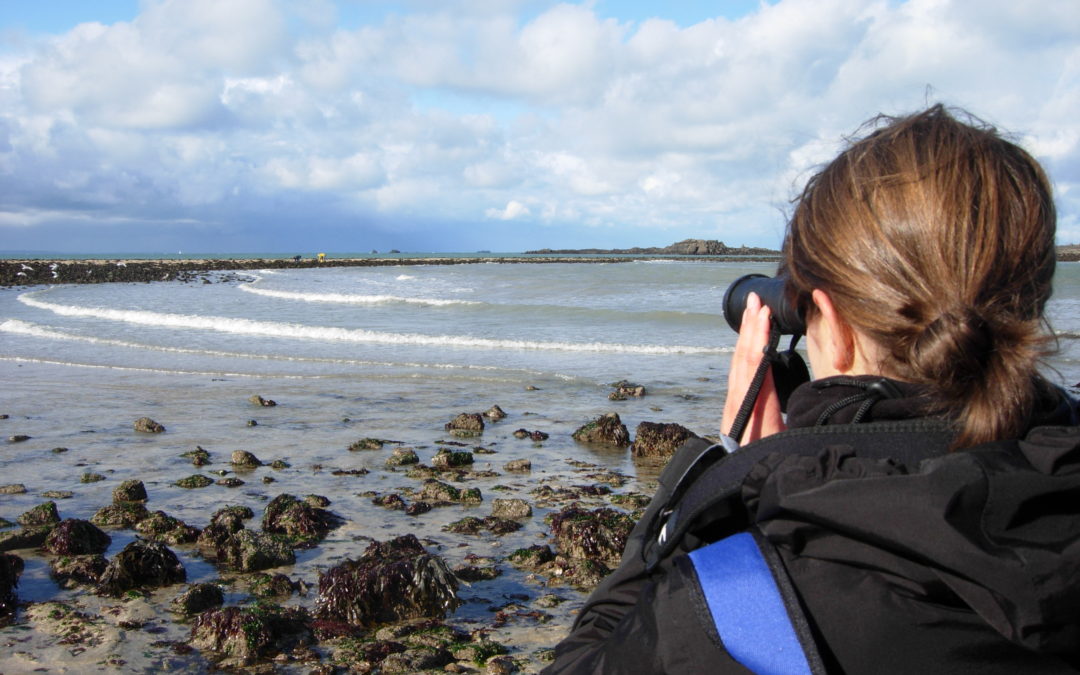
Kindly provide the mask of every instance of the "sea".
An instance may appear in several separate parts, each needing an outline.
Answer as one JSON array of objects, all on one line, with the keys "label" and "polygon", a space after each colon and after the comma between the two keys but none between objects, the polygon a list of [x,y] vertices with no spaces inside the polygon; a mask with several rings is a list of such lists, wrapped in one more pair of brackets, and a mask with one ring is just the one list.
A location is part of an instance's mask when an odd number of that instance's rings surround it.
[{"label": "sea", "polygon": [[[508,645],[526,673],[542,668],[545,651],[566,632],[585,595],[506,564],[506,554],[518,547],[550,542],[545,517],[559,508],[539,506],[520,532],[505,536],[451,535],[442,528],[465,515],[488,516],[493,498],[518,497],[531,501],[538,484],[587,484],[597,474],[622,476],[614,492],[650,494],[661,466],[634,460],[626,449],[585,446],[572,441],[572,431],[600,415],[616,412],[632,434],[640,422],[676,422],[701,435],[717,435],[735,334],[722,317],[721,298],[729,283],[748,273],[772,274],[775,263],[641,259],[630,262],[415,265],[209,272],[193,281],[0,288],[0,440],[0,484],[23,486],[26,491],[0,495],[0,517],[11,520],[55,493],[62,518],[90,518],[122,480],[136,478],[146,483],[150,507],[202,528],[213,511],[227,504],[246,504],[256,510],[278,493],[325,495],[347,523],[318,548],[298,552],[297,565],[284,571],[315,589],[320,571],[361,552],[370,541],[412,533],[454,565],[476,556],[493,561],[502,576],[462,589],[466,602],[449,620],[484,626],[496,610],[510,616],[493,635]],[[455,439],[444,427],[458,413],[483,412],[495,404],[508,414],[465,443],[476,450],[475,467],[496,475],[470,482],[486,495],[482,506],[442,508],[417,518],[372,505],[371,495],[416,488],[417,482],[384,465],[391,447],[415,447],[423,462]],[[207,662],[153,644],[187,637],[165,608],[177,589],[165,589],[141,600],[151,631],[130,631],[111,647],[124,672],[202,672]],[[1069,388],[1080,381],[1080,263],[1061,263],[1046,315],[1060,347],[1044,370],[1051,380]],[[107,616],[107,602],[59,585],[49,576],[47,557],[29,552],[19,595],[25,601],[64,601]],[[22,630],[19,647],[0,657],[0,672],[59,665],[67,649],[42,632]],[[222,574],[188,547],[177,547],[191,582],[221,579]],[[215,470],[244,480],[241,487],[180,488],[174,481],[199,471],[216,479]],[[290,467],[240,472],[227,463],[232,450],[248,450],[264,461],[283,459]],[[611,401],[612,386],[621,380],[643,385],[647,395]],[[538,619],[529,603],[550,592],[565,602]],[[166,427],[164,434],[136,434],[131,424],[147,415]],[[200,446],[210,452],[214,463],[200,470],[181,455]],[[349,444],[364,437],[387,441],[383,451],[349,451]],[[510,474],[501,467],[515,458],[533,462],[530,474]],[[134,532],[117,530],[108,557],[133,540]],[[250,601],[242,582],[228,586],[230,603]],[[518,428],[548,434],[542,442],[514,437]],[[315,590],[286,602],[313,605]],[[95,647],[87,658],[109,658],[109,649]],[[253,395],[276,401],[276,407],[255,406]],[[0,644],[14,636],[10,628],[0,631]],[[83,483],[88,473],[105,479]]]}]

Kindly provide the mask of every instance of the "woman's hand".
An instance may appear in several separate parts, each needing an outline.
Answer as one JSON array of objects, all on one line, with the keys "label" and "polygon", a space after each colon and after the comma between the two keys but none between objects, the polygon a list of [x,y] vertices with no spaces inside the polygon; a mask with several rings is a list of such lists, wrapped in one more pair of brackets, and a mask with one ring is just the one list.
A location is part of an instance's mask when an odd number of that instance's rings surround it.
[{"label": "woman's hand", "polygon": [[[728,436],[768,344],[770,329],[770,309],[763,305],[756,293],[750,293],[741,323],[741,327],[729,373],[727,397],[725,403],[721,427],[722,433]],[[782,418],[780,405],[770,368],[767,373],[747,425],[739,442],[745,444],[786,429]]]}]

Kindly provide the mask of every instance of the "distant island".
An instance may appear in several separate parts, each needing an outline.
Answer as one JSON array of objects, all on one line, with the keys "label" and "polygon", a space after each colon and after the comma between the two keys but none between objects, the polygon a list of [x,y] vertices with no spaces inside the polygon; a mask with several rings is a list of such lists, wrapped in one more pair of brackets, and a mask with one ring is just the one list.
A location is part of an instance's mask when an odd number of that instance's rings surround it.
[{"label": "distant island", "polygon": [[544,249],[527,251],[523,254],[552,255],[581,254],[588,255],[606,254],[615,255],[678,255],[711,256],[719,255],[728,256],[779,256],[780,252],[772,249],[742,246],[738,247],[730,247],[717,240],[687,239],[664,247],[636,247],[624,249],[600,249],[596,248],[580,249]]}]

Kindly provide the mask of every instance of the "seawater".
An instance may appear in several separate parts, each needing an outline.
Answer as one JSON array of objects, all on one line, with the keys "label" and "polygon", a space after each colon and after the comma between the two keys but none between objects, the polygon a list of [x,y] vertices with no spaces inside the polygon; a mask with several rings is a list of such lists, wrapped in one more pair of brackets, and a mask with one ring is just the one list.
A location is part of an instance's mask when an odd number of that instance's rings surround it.
[{"label": "seawater", "polygon": [[[24,483],[25,494],[0,495],[0,516],[12,521],[50,490],[70,490],[74,497],[58,501],[61,517],[87,518],[111,500],[111,491],[122,479],[141,478],[151,495],[148,505],[203,528],[214,510],[226,504],[246,504],[259,513],[266,500],[281,492],[326,494],[348,522],[319,547],[298,553],[298,563],[285,572],[314,586],[321,570],[361,552],[369,541],[413,532],[455,565],[472,553],[500,560],[515,548],[547,542],[546,509],[540,506],[522,531],[505,537],[448,535],[441,527],[466,515],[486,516],[493,497],[530,497],[537,484],[587,484],[595,471],[615,471],[628,479],[616,492],[650,492],[660,467],[632,461],[627,450],[580,446],[569,438],[574,429],[602,413],[617,412],[631,431],[642,421],[677,422],[701,434],[717,434],[734,334],[723,319],[719,304],[727,284],[749,272],[772,274],[772,263],[641,261],[607,264],[477,264],[284,270],[205,275],[208,282],[75,285],[0,289],[0,414],[0,437],[26,433],[32,439],[0,448],[0,484]],[[350,442],[369,436],[415,447],[425,464],[449,436],[442,426],[459,412],[481,412],[496,403],[510,415],[468,443],[495,453],[475,455],[477,466],[502,475],[473,483],[485,493],[485,505],[439,509],[418,518],[374,507],[369,495],[418,487],[419,482],[384,468],[385,451],[348,452]],[[564,587],[545,588],[544,582],[499,561],[501,578],[462,589],[466,603],[450,621],[481,623],[513,600],[553,591],[568,600],[548,623],[510,622],[494,635],[527,661],[536,648],[553,645],[567,630],[585,596]],[[1047,314],[1061,350],[1048,362],[1047,375],[1064,386],[1080,381],[1080,263],[1060,264]],[[199,671],[205,663],[151,647],[152,640],[183,639],[187,631],[159,610],[177,591],[166,588],[149,599],[161,632],[132,634],[117,648],[133,673],[162,668]],[[210,451],[215,463],[202,470],[227,470],[231,451],[247,449],[266,461],[285,458],[291,468],[238,474],[245,486],[183,490],[172,483],[199,470],[179,455],[198,445]],[[103,612],[103,606],[50,581],[46,559],[30,555],[19,593],[24,600],[71,600]],[[188,548],[177,547],[192,582],[219,579],[219,572]],[[645,398],[609,401],[610,384],[625,378],[648,388]],[[144,415],[167,426],[163,435],[136,435],[130,425]],[[532,474],[501,474],[504,462],[523,458],[533,461]],[[512,436],[519,427],[551,434],[540,445]],[[133,538],[131,531],[114,531],[110,557]],[[39,635],[31,643],[48,659],[58,648]],[[29,661],[0,656],[0,670],[15,672]],[[279,402],[275,408],[256,408],[247,399],[255,393]],[[81,483],[87,471],[107,476],[101,483]],[[362,469],[367,475],[333,475],[333,469]],[[244,601],[243,588],[235,587],[229,600]],[[311,605],[314,595],[289,601]]]}]

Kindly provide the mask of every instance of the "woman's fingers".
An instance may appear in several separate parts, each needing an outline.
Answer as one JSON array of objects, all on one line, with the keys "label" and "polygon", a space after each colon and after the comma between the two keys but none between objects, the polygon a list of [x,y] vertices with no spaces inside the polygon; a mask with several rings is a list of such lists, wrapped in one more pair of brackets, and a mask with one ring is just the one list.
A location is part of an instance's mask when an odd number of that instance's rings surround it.
[{"label": "woman's fingers", "polygon": [[[725,403],[721,429],[724,434],[729,434],[745,397],[750,387],[769,341],[770,331],[770,311],[767,306],[763,306],[758,296],[752,292],[748,298],[729,374],[728,391]],[[766,376],[741,441],[747,443],[784,429],[779,401],[770,371]]]}]

